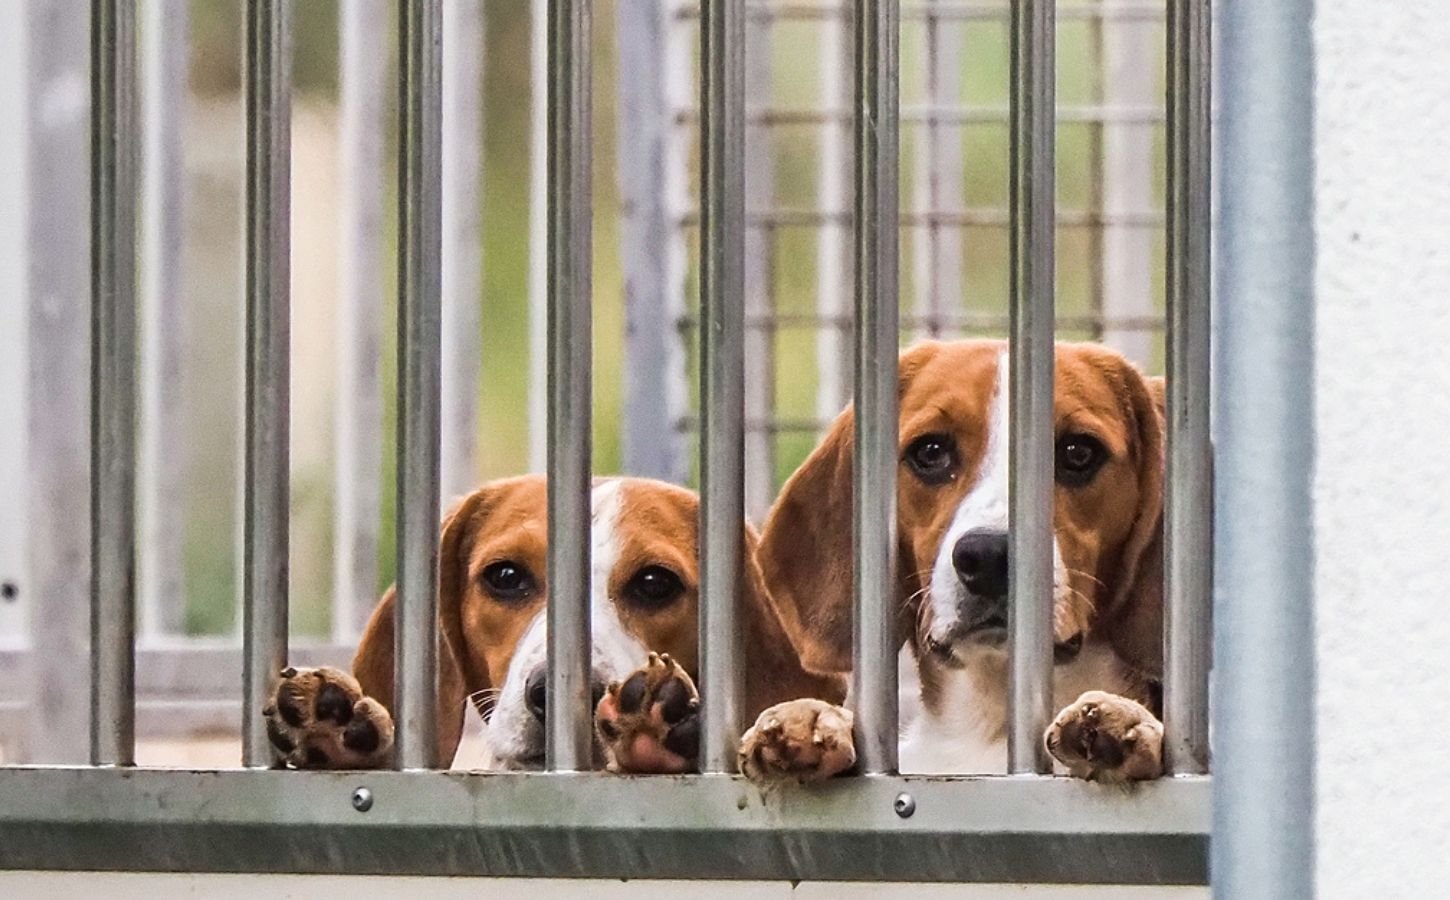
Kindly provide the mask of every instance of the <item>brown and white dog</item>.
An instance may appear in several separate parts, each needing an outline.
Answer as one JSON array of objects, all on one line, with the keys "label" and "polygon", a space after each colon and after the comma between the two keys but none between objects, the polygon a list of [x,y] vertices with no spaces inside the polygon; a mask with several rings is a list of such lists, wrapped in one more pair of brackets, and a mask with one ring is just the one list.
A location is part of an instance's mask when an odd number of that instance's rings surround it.
[{"label": "brown and white dog", "polygon": [[[1001,341],[920,343],[901,354],[898,490],[898,598],[902,641],[909,640],[921,680],[921,707],[902,736],[901,770],[931,773],[1003,773],[1006,768],[1006,676],[1008,431],[1007,348]],[[1056,352],[1056,486],[1054,562],[1055,639],[1054,703],[1062,712],[1043,736],[1052,755],[1073,775],[1102,780],[1143,779],[1161,774],[1161,725],[1152,712],[1161,665],[1162,383],[1146,379],[1120,355],[1100,345],[1060,344]],[[769,575],[772,597],[807,670],[841,675],[851,669],[851,516],[852,414],[849,408],[783,489],[762,531],[757,561]]]},{"label": "brown and white dog", "polygon": [[[596,480],[592,495],[591,604],[599,763],[627,772],[680,772],[691,767],[698,743],[698,699],[692,682],[698,661],[698,499],[692,492],[654,480],[616,478]],[[484,717],[489,769],[531,769],[543,763],[546,643],[546,486],[542,477],[527,476],[491,482],[463,499],[447,515],[441,529],[438,612],[441,636],[437,766],[449,766],[459,745],[469,703]],[[394,597],[391,589],[373,613],[355,656],[352,675],[333,669],[285,669],[265,712],[272,741],[285,763],[304,768],[367,768],[386,764],[392,749]],[[809,673],[801,667],[752,558],[757,536],[744,524],[747,562],[740,584],[745,656],[745,708],[751,715],[797,697],[821,698],[791,705],[786,716],[765,716],[743,746],[745,769],[758,777],[789,776],[795,766],[809,774],[847,769],[854,760],[848,739],[842,748],[812,744],[816,714],[824,715],[823,728],[839,721],[844,682],[838,675]],[[801,755],[783,746],[792,739],[806,746]]]}]

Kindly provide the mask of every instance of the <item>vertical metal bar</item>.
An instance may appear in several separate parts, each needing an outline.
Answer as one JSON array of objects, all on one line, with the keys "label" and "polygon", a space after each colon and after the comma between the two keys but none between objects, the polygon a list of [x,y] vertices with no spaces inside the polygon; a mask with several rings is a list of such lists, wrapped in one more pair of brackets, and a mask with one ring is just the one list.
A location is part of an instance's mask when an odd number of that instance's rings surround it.
[{"label": "vertical metal bar", "polygon": [[365,627],[377,599],[382,447],[381,359],[380,336],[384,284],[381,275],[385,165],[384,131],[386,123],[385,86],[391,47],[387,24],[388,0],[350,0],[339,7],[340,65],[341,170],[339,283],[338,385],[335,412],[335,459],[334,568],[332,626],[334,641],[344,645],[355,641]]},{"label": "vertical metal bar", "polygon": [[88,179],[77,175],[87,171],[90,130],[87,82],[89,67],[89,6],[72,0],[38,0],[26,6],[25,62],[26,128],[24,215],[27,293],[13,295],[27,298],[27,466],[26,479],[27,573],[20,598],[28,606],[30,635],[28,759],[52,763],[84,763],[90,756],[90,696],[73,689],[75,674],[87,670],[90,620],[90,518],[75,513],[89,505],[89,382],[82,376],[91,362],[87,323],[91,308]]},{"label": "vertical metal bar", "polygon": [[682,336],[674,326],[683,306],[683,239],[675,228],[670,213],[669,146],[674,132],[667,93],[672,89],[666,64],[670,30],[676,26],[663,0],[627,0],[616,5],[619,127],[618,175],[621,200],[620,253],[624,279],[626,316],[622,453],[625,472],[683,484],[689,469],[684,437],[673,425],[661,428],[661,422],[676,423],[686,413],[685,364]]},{"label": "vertical metal bar", "polygon": [[856,117],[855,122],[855,223],[854,268],[856,313],[853,497],[854,661],[850,691],[856,714],[858,765],[865,774],[893,773],[897,766],[898,721],[896,605],[896,487],[899,294],[898,263],[899,219],[899,0],[855,0]]},{"label": "vertical metal bar", "polygon": [[548,495],[549,673],[546,721],[546,765],[551,772],[588,770],[592,756],[590,588],[591,452],[591,190],[590,3],[586,0],[554,0],[548,7],[548,263]]},{"label": "vertical metal bar", "polygon": [[547,300],[549,274],[548,249],[548,97],[549,93],[548,38],[548,0],[531,0],[530,85],[530,143],[528,313],[529,355],[528,407],[529,469],[533,472],[544,472],[547,462],[548,433]]},{"label": "vertical metal bar", "polygon": [[138,562],[143,634],[150,638],[183,631],[185,603],[183,584],[184,484],[181,372],[185,327],[182,276],[184,253],[184,174],[182,143],[187,102],[188,6],[177,0],[151,0],[143,5],[145,20],[140,34],[144,89],[142,99],[143,126],[142,269],[140,377],[141,381],[139,478],[137,502],[141,536]]},{"label": "vertical metal bar", "polygon": [[437,765],[437,597],[439,525],[441,280],[442,0],[400,0],[400,67],[399,238],[397,500],[397,629],[395,635],[395,678],[396,764],[401,769],[418,769]]},{"label": "vertical metal bar", "polygon": [[1042,736],[1052,716],[1053,615],[1054,387],[1054,164],[1055,115],[1054,64],[1055,16],[1052,0],[1020,0],[1012,6],[1011,33],[1010,303],[1009,556],[1009,771],[1015,774],[1051,771]]},{"label": "vertical metal bar", "polygon": [[290,284],[290,126],[292,67],[291,0],[249,0],[246,11],[246,315],[243,612],[244,669],[243,766],[268,766],[274,757],[260,712],[274,680],[286,661],[288,636]]},{"label": "vertical metal bar", "polygon": [[476,484],[477,414],[481,365],[482,290],[482,244],[481,167],[483,159],[483,100],[484,0],[453,0],[444,7],[443,69],[442,218],[442,402],[441,433],[449,435],[441,450],[440,497],[446,501],[470,491]]},{"label": "vertical metal bar", "polygon": [[700,604],[699,635],[701,689],[708,702],[704,705],[700,763],[703,773],[734,771],[741,729],[742,648],[737,597],[743,561],[745,398],[744,299],[745,285],[745,131],[746,53],[744,0],[701,0],[701,277]]},{"label": "vertical metal bar", "polygon": [[[763,326],[746,330],[744,356],[747,363],[744,398],[746,422],[751,423],[744,432],[746,466],[744,471],[745,513],[754,522],[763,522],[775,497],[776,435],[767,425],[775,418],[776,367],[775,362],[776,328],[770,323],[776,306],[774,277],[775,231],[771,225],[760,223],[746,226],[744,234],[744,301],[746,313]],[[744,181],[744,208],[753,214],[773,209],[775,197],[774,157],[770,126],[753,122],[744,127],[745,170],[750,174]],[[771,20],[745,16],[745,95],[747,105],[762,109],[770,107],[772,93]]]},{"label": "vertical metal bar", "polygon": [[[960,102],[958,41],[949,40],[943,32],[946,26],[936,10],[942,0],[929,0],[925,7],[926,103],[930,112],[918,141],[918,161],[914,176],[915,207],[924,214],[960,208],[964,200],[960,127],[941,121],[937,111],[955,106]],[[922,320],[922,334],[933,338],[942,335],[944,310],[961,303],[962,249],[960,229],[945,229],[933,219],[928,219],[924,235],[918,235],[913,244],[916,311]]]},{"label": "vertical metal bar", "polygon": [[124,0],[94,0],[92,5],[91,156],[92,223],[91,500],[91,759],[92,765],[130,765],[134,763],[135,489],[136,434],[135,259],[138,130],[135,7]]},{"label": "vertical metal bar", "polygon": [[[36,480],[29,472],[27,448],[30,442],[27,407],[32,401],[28,388],[30,296],[26,262],[31,250],[27,233],[29,169],[26,146],[32,132],[41,130],[29,120],[28,94],[40,92],[29,85],[27,48],[32,12],[11,18],[9,28],[0,29],[0,109],[11,110],[12,120],[25,125],[0,131],[0,208],[11,212],[0,219],[0,296],[13,299],[0,305],[0,497],[7,497],[14,514],[0,520],[0,641],[24,642],[29,594],[25,560],[34,542],[28,497]],[[27,727],[12,727],[0,740],[0,751],[8,762],[26,758]],[[83,210],[71,227],[85,229]],[[79,333],[76,337],[82,344],[87,336]],[[76,443],[84,447],[83,436]]]},{"label": "vertical metal bar", "polygon": [[1219,118],[1220,240],[1217,251],[1215,524],[1214,807],[1210,870],[1215,897],[1305,898],[1314,894],[1314,578],[1312,485],[1315,459],[1314,222],[1314,2],[1307,0],[1266,4],[1249,0],[1224,0],[1219,7],[1221,113]]},{"label": "vertical metal bar", "polygon": [[[1101,228],[1103,340],[1143,367],[1153,365],[1156,336],[1148,330],[1115,328],[1115,320],[1151,317],[1155,314],[1152,285],[1156,239],[1153,229],[1131,224],[1109,223]],[[1138,215],[1153,207],[1154,123],[1107,120],[1102,123],[1102,153],[1101,157],[1102,213],[1109,219]],[[1144,64],[1158,52],[1161,26],[1157,21],[1108,17],[1096,24],[1101,34],[1103,105],[1107,110],[1146,107],[1159,100],[1155,79],[1144,77]]]},{"label": "vertical metal bar", "polygon": [[[852,395],[843,377],[853,358],[848,338],[849,326],[837,324],[846,316],[847,274],[851,267],[852,249],[849,238],[850,224],[843,219],[848,212],[848,174],[851,170],[851,121],[825,117],[820,127],[820,168],[817,206],[827,217],[818,230],[817,259],[817,313],[826,323],[818,330],[816,347],[818,380],[816,413],[819,420],[827,423],[840,413]],[[852,101],[853,81],[846,75],[853,52],[847,45],[848,29],[846,16],[829,16],[818,25],[821,44],[820,105],[826,109],[848,109]]]},{"label": "vertical metal bar", "polygon": [[1178,775],[1207,772],[1209,758],[1207,697],[1211,647],[1212,539],[1212,444],[1210,438],[1210,329],[1211,123],[1210,118],[1211,0],[1173,0],[1168,11],[1167,308],[1167,445],[1164,512],[1165,592],[1164,747],[1168,769]]}]

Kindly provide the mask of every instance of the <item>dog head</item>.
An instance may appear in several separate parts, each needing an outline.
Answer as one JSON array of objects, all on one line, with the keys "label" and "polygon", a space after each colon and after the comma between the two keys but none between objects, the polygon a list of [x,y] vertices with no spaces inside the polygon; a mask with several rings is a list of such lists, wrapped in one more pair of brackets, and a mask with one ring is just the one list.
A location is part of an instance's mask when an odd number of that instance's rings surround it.
[{"label": "dog head", "polygon": [[[963,665],[976,655],[1005,653],[1007,598],[1008,433],[1007,346],[998,341],[925,342],[904,352],[899,360],[898,597],[903,640],[913,633],[916,649],[949,666]],[[1161,579],[1160,552],[1163,464],[1161,385],[1148,382],[1121,355],[1095,344],[1061,344],[1057,347],[1055,394],[1054,625],[1059,660],[1071,658],[1087,636],[1105,637],[1128,663],[1148,674],[1161,670]],[[772,595],[808,669],[840,673],[850,668],[852,618],[850,528],[853,417],[850,408],[835,421],[824,440],[786,484],[764,527],[758,559],[771,576]]]},{"label": "dog head", "polygon": [[[438,613],[444,653],[440,653],[440,762],[451,760],[460,738],[465,704],[470,702],[484,718],[490,755],[500,768],[532,768],[542,764],[544,749],[543,717],[547,699],[547,489],[543,477],[528,476],[489,483],[462,500],[446,515],[441,534]],[[670,654],[693,677],[698,676],[698,498],[689,490],[644,478],[597,479],[592,490],[590,609],[595,700],[610,681],[621,680],[643,664],[651,651]],[[772,614],[753,555],[756,536],[745,528],[746,561],[739,588],[748,649],[747,702],[759,703],[777,682],[790,691],[804,676]],[[390,595],[374,614],[353,666],[364,691],[392,707],[392,608]]]}]

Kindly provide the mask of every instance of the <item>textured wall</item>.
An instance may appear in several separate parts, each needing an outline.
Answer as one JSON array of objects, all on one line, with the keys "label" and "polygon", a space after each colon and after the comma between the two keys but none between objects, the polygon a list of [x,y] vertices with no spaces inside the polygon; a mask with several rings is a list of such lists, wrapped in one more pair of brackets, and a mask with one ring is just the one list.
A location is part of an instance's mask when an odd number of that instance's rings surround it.
[{"label": "textured wall", "polygon": [[1439,711],[1450,693],[1450,595],[1443,568],[1450,553],[1450,479],[1445,460],[1450,431],[1450,54],[1450,4],[1440,0],[1319,0],[1317,33],[1319,456],[1317,469],[1318,695],[1318,886],[1321,897],[1443,897],[1450,884],[1450,751]]}]

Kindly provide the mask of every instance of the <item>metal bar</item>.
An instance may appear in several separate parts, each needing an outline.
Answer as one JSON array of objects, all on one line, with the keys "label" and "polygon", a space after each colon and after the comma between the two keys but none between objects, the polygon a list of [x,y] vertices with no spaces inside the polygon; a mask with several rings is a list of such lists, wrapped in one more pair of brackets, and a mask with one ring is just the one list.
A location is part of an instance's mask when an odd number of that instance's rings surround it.
[{"label": "metal bar", "polygon": [[[891,777],[840,780],[805,791],[764,791],[738,779],[704,776],[669,778],[603,778],[589,774],[552,776],[426,772],[186,772],[51,769],[0,771],[0,869],[134,870],[707,879],[936,881],[1203,884],[1206,874],[1209,782],[1198,778],[1163,780],[1105,799],[1101,787],[1075,780],[937,779]],[[900,819],[892,807],[903,792],[917,801],[913,816]],[[371,806],[353,806],[359,787],[368,789]]]},{"label": "metal bar", "polygon": [[1301,898],[1314,894],[1314,576],[1312,487],[1315,455],[1314,228],[1314,2],[1307,0],[1269,4],[1231,0],[1219,5],[1221,111],[1219,120],[1220,240],[1217,250],[1215,465],[1214,797],[1213,886],[1217,897]]},{"label": "metal bar", "polygon": [[[943,227],[980,227],[1001,228],[1010,225],[1010,211],[1002,209],[980,207],[967,209],[934,211],[929,213],[905,212],[900,217],[901,225],[913,227],[923,227],[933,224]],[[1112,215],[1089,210],[1058,210],[1055,217],[1057,226],[1076,227],[1098,227],[1113,226],[1139,228],[1161,227],[1165,221],[1160,211],[1144,211]],[[747,225],[780,228],[817,228],[826,223],[850,223],[850,213],[837,214],[815,209],[779,208],[761,212],[747,212]],[[676,216],[676,226],[689,227],[698,225],[698,215],[690,210]]]},{"label": "metal bar", "polygon": [[[929,0],[902,5],[901,19],[920,20],[932,15],[947,20],[1001,20],[1007,18],[1008,8],[1006,0],[943,0],[933,9]],[[849,3],[819,2],[755,2],[747,5],[747,18],[763,20],[828,21],[848,18],[850,11]],[[1072,20],[1096,19],[1113,20],[1162,20],[1165,16],[1162,2],[1138,2],[1134,0],[1105,0],[1105,2],[1066,5],[1059,13],[1061,18]],[[699,4],[684,4],[677,10],[676,16],[685,19],[698,18]]]},{"label": "metal bar", "polygon": [[1013,6],[1011,33],[1011,100],[1012,106],[1010,179],[1011,351],[1009,357],[1010,406],[1009,453],[1009,767],[1009,773],[1051,772],[1042,737],[1053,714],[1053,653],[1054,559],[1052,522],[1054,498],[1054,209],[1054,56],[1055,20],[1052,0],[1021,0]]},{"label": "metal bar", "polygon": [[396,765],[404,770],[437,766],[437,615],[440,463],[441,311],[442,0],[400,0],[400,87],[399,217],[397,557],[398,561],[394,675],[395,681]]},{"label": "metal bar", "polygon": [[[0,496],[7,497],[13,514],[0,520],[0,640],[22,640],[27,627],[28,575],[25,563],[32,541],[27,495],[33,481],[27,468],[27,446],[30,442],[27,406],[32,402],[27,380],[29,350],[28,319],[31,293],[28,288],[27,259],[31,256],[26,221],[30,184],[26,146],[35,127],[29,120],[28,95],[40,90],[32,85],[27,52],[29,24],[25,18],[15,17],[10,28],[0,29],[0,109],[11,110],[12,120],[26,125],[0,131],[0,208],[11,212],[0,220],[0,296],[14,299],[0,305]],[[22,720],[12,732],[0,732],[0,751],[6,760],[24,759],[27,725]],[[27,688],[24,669],[15,675],[15,688]],[[72,227],[86,228],[83,211]],[[77,445],[86,446],[85,437],[80,437]],[[76,335],[83,344],[87,336]]]},{"label": "metal bar", "polygon": [[483,230],[481,176],[483,157],[483,74],[485,10],[483,0],[453,0],[444,6],[443,54],[442,231],[442,395],[441,432],[449,437],[441,446],[440,499],[445,502],[469,492],[478,483],[477,446],[479,387],[482,360]]},{"label": "metal bar", "polygon": [[1212,538],[1212,443],[1210,439],[1211,367],[1210,338],[1211,119],[1210,108],[1211,0],[1177,0],[1169,5],[1168,50],[1168,107],[1172,124],[1168,132],[1167,337],[1167,441],[1164,524],[1165,584],[1164,748],[1168,769],[1177,774],[1199,774],[1208,771],[1208,679],[1211,666]]},{"label": "metal bar", "polygon": [[531,0],[530,67],[530,145],[528,297],[529,361],[528,401],[529,471],[543,472],[547,464],[548,432],[548,298],[549,265],[548,256],[548,178],[547,174],[549,69],[548,62],[548,0]]},{"label": "metal bar", "polygon": [[[1111,217],[1149,209],[1154,205],[1153,179],[1155,123],[1161,120],[1164,112],[1155,105],[1159,97],[1155,78],[1144,78],[1144,61],[1153,59],[1159,51],[1163,25],[1151,20],[1120,20],[1101,23],[1103,102],[1105,109],[1151,109],[1159,118],[1105,117],[1102,122],[1102,214]],[[1103,340],[1144,368],[1155,363],[1156,336],[1143,330],[1125,331],[1111,327],[1110,320],[1127,316],[1149,316],[1154,314],[1153,275],[1158,237],[1150,230],[1113,224],[1101,228],[1101,292],[1104,315]]]},{"label": "metal bar", "polygon": [[89,382],[81,374],[90,366],[90,336],[82,326],[91,313],[89,182],[77,174],[87,171],[91,133],[86,85],[89,71],[89,5],[67,0],[46,0],[28,5],[25,17],[25,77],[16,81],[25,95],[24,202],[15,213],[24,224],[25,292],[12,295],[26,300],[26,479],[24,524],[27,530],[25,576],[18,599],[27,606],[31,656],[25,690],[32,703],[20,758],[49,762],[80,763],[90,758],[90,696],[73,688],[77,674],[88,670],[90,615],[90,517],[76,513],[89,507]]},{"label": "metal bar", "polygon": [[352,0],[339,6],[341,158],[339,284],[338,385],[335,408],[334,543],[332,634],[338,642],[357,641],[377,601],[382,449],[381,336],[384,284],[381,274],[385,178],[386,79],[391,48],[387,18],[388,0]]},{"label": "metal bar", "polygon": [[[1005,124],[1011,119],[1008,107],[993,105],[977,105],[963,106],[953,102],[943,103],[930,102],[904,108],[899,118],[903,124],[932,126],[947,125],[963,126]],[[1150,103],[1062,106],[1055,112],[1058,122],[1078,124],[1115,123],[1147,125],[1165,122],[1165,114],[1161,108]],[[837,103],[819,108],[775,107],[760,105],[747,108],[746,125],[801,126],[822,124],[836,121],[849,122],[852,117],[851,111]],[[698,121],[698,111],[692,107],[679,107],[672,113],[676,125],[692,125]],[[1147,23],[1156,34],[1156,23]],[[1141,56],[1137,61],[1141,67]]]},{"label": "metal bar", "polygon": [[746,39],[742,0],[705,0],[701,31],[701,255],[701,330],[700,549],[699,652],[703,705],[700,768],[705,773],[734,772],[742,723],[743,656],[738,593],[743,563],[745,371],[744,316],[745,294],[745,149]]},{"label": "metal bar", "polygon": [[898,719],[896,605],[896,504],[898,352],[898,216],[899,0],[856,0],[855,33],[856,106],[861,112],[855,124],[855,220],[854,271],[856,303],[853,498],[854,663],[851,675],[851,698],[855,711],[858,768],[865,774],[892,773],[897,767]]},{"label": "metal bar", "polygon": [[91,762],[95,765],[130,765],[134,763],[135,500],[136,323],[135,268],[137,159],[138,143],[135,5],[119,0],[96,0],[92,3],[91,158],[92,221],[91,502]]},{"label": "metal bar", "polygon": [[243,600],[244,677],[243,766],[268,766],[274,759],[261,711],[276,675],[286,663],[288,633],[290,285],[290,126],[292,69],[290,0],[249,0],[246,11],[246,295],[245,438]]},{"label": "metal bar", "polygon": [[185,528],[182,389],[185,313],[182,291],[185,207],[182,144],[188,93],[187,71],[188,9],[179,0],[152,0],[142,5],[145,17],[141,32],[143,92],[142,274],[140,346],[140,444],[137,502],[141,538],[138,563],[143,635],[183,632],[185,612],[183,538]]},{"label": "metal bar", "polygon": [[548,6],[548,442],[548,586],[549,673],[545,728],[547,768],[551,771],[581,771],[589,769],[592,755],[590,562],[591,472],[591,178],[590,3],[586,0],[556,0]]},{"label": "metal bar", "polygon": [[[844,324],[820,329],[816,343],[817,390],[816,415],[829,423],[852,398],[845,374],[852,364],[851,321],[846,306],[852,256],[848,174],[851,170],[851,117],[845,116],[837,120],[822,120],[820,131],[820,164],[818,188],[818,211],[833,218],[820,222],[817,247],[817,285],[816,310],[822,319],[839,318]],[[821,44],[820,105],[825,108],[850,109],[853,83],[846,73],[850,70],[852,50],[848,43],[848,29],[846,20],[834,17],[821,22],[818,31]]]},{"label": "metal bar", "polygon": [[683,484],[689,475],[689,459],[680,435],[657,427],[661,410],[672,418],[684,413],[687,402],[684,349],[680,336],[659,325],[683,309],[684,238],[671,225],[672,178],[682,177],[672,172],[670,142],[679,140],[667,126],[668,93],[683,89],[672,82],[666,61],[674,51],[669,30],[674,24],[660,0],[634,0],[617,4],[616,27],[619,66],[616,81],[619,114],[617,174],[621,199],[620,258],[625,287],[625,326],[624,409],[621,439],[624,472]]},{"label": "metal bar", "polygon": [[[924,317],[924,336],[937,337],[942,333],[941,315],[947,306],[961,303],[962,246],[960,233],[945,234],[935,222],[926,224],[926,233],[913,242],[914,262],[915,310]],[[925,119],[926,131],[917,138],[918,161],[914,175],[915,205],[918,210],[928,212],[959,204],[965,200],[962,169],[961,132],[936,116]],[[933,111],[944,104],[955,105],[959,97],[960,58],[957,51],[959,42],[945,39],[943,21],[934,13],[941,0],[930,0],[925,24],[926,102]]]},{"label": "metal bar", "polygon": [[[776,305],[774,269],[776,232],[770,225],[758,222],[744,230],[744,302],[746,314],[768,315]],[[776,381],[775,334],[768,328],[745,333],[744,359],[747,363],[744,400],[747,417],[772,418],[775,408]],[[741,109],[745,146],[744,210],[768,210],[775,204],[774,143],[769,129],[759,124],[749,125]],[[745,514],[751,521],[763,522],[775,498],[776,446],[772,435],[765,432],[746,433],[745,458],[751,462],[744,470]],[[758,103],[768,102],[773,89],[771,27],[769,22],[745,21],[745,101]]]}]

